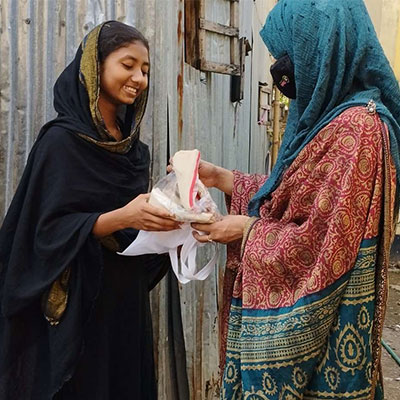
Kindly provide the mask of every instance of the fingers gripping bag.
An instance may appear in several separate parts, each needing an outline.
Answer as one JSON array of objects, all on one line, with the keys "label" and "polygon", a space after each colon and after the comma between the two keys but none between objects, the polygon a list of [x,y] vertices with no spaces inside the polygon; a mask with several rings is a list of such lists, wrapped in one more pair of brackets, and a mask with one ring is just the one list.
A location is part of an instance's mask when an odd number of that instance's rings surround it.
[{"label": "fingers gripping bag", "polygon": [[[126,255],[156,254],[169,253],[173,270],[178,279],[182,283],[186,283],[192,280],[205,280],[213,269],[218,258],[216,243],[206,244],[214,246],[214,252],[209,262],[196,273],[196,260],[197,248],[204,245],[197,241],[192,235],[193,229],[189,224],[193,222],[200,223],[212,223],[217,221],[220,217],[218,209],[210,194],[199,178],[198,170],[200,161],[200,153],[197,149],[190,151],[179,151],[172,158],[173,171],[159,181],[154,187],[151,192],[149,203],[157,207],[162,207],[174,215],[176,220],[184,223],[180,229],[166,232],[154,232],[140,231],[137,237],[127,249],[119,254]],[[178,255],[178,246],[182,246],[179,259]]]}]

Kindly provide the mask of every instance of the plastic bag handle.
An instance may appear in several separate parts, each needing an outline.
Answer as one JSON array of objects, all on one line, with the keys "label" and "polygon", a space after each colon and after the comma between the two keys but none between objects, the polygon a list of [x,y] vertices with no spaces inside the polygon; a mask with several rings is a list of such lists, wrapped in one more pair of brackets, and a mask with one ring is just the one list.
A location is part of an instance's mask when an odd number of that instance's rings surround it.
[{"label": "plastic bag handle", "polygon": [[169,252],[173,270],[179,282],[184,284],[192,280],[205,280],[211,273],[216,263],[218,254],[215,242],[212,244],[215,250],[213,256],[207,264],[196,273],[196,259],[197,247],[201,244],[190,234],[182,245],[180,261],[181,271],[179,271],[179,263],[177,253],[177,249],[171,249]]}]

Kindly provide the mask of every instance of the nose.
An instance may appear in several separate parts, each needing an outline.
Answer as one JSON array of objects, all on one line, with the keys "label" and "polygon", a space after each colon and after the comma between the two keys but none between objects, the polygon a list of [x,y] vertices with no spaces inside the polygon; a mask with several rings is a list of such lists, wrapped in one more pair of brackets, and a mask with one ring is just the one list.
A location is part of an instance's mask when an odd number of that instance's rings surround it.
[{"label": "nose", "polygon": [[141,84],[145,82],[146,82],[147,78],[140,68],[135,68],[130,77],[131,81],[140,85]]}]

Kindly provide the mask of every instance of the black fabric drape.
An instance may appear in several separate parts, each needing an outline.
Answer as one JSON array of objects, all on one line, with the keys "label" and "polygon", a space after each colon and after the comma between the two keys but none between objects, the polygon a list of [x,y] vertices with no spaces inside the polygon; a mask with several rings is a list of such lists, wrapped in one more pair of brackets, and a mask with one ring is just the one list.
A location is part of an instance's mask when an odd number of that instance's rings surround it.
[{"label": "black fabric drape", "polygon": [[168,281],[167,288],[168,314],[168,334],[171,339],[169,345],[169,366],[170,388],[171,398],[178,400],[189,400],[190,396],[188,379],[186,365],[186,357],[184,335],[182,325],[181,309],[179,288],[177,278],[170,269],[167,276]]},{"label": "black fabric drape", "polygon": [[[147,191],[148,181],[148,148],[139,142],[127,155],[110,153],[85,141],[73,133],[54,126],[36,144],[31,154],[20,185],[1,229],[0,236],[1,283],[0,288],[2,315],[0,330],[1,339],[0,374],[0,387],[13,384],[10,374],[17,368],[35,369],[34,364],[23,362],[25,342],[32,334],[39,334],[41,341],[48,335],[49,356],[48,365],[39,368],[48,372],[53,392],[66,377],[64,372],[72,369],[74,361],[80,350],[79,344],[84,322],[88,316],[99,289],[103,260],[101,244],[91,235],[92,227],[99,214],[122,206],[139,194]],[[71,270],[70,289],[67,311],[60,324],[51,328],[40,311],[41,296],[50,285],[68,266]],[[46,357],[40,353],[39,364],[46,363]],[[134,231],[124,233],[133,241]],[[67,353],[64,347],[67,342],[71,345]],[[38,348],[30,348],[33,353],[41,352]],[[33,306],[35,316],[33,320],[30,310]],[[39,340],[30,346],[40,346]],[[16,329],[22,324],[26,329]],[[131,263],[135,268],[135,262],[133,257]]]}]

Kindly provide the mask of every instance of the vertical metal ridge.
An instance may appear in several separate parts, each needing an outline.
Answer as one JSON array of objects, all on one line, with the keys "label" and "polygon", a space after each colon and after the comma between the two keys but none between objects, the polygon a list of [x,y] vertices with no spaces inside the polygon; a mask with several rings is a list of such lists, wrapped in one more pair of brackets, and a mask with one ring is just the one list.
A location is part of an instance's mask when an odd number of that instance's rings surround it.
[{"label": "vertical metal ridge", "polygon": [[26,103],[25,135],[24,161],[25,166],[32,143],[33,129],[33,123],[32,123],[34,112],[33,113],[34,101],[34,77],[35,55],[36,46],[35,33],[35,27],[37,23],[35,16],[35,0],[30,0],[29,2],[27,19],[26,23],[28,23],[28,31],[27,38],[28,45],[26,51],[27,60],[26,67],[26,74],[27,78],[26,83]]},{"label": "vertical metal ridge", "polygon": [[54,50],[55,34],[56,28],[58,24],[56,8],[56,0],[48,0],[47,13],[47,23],[46,46],[47,54],[45,66],[45,94],[44,99],[45,121],[49,121],[54,115],[53,104],[53,92],[54,78],[55,54]]},{"label": "vertical metal ridge", "polygon": [[65,56],[66,64],[69,64],[73,59],[75,55],[76,49],[78,45],[76,35],[77,27],[76,29],[77,13],[77,6],[78,2],[72,1],[67,1],[65,7],[66,5],[65,22],[65,39],[66,43],[65,50]]},{"label": "vertical metal ridge", "polygon": [[17,71],[15,67],[18,62],[18,2],[11,0],[9,0],[9,19],[7,27],[9,34],[9,75],[10,79],[9,92],[9,111],[7,127],[7,138],[8,144],[6,153],[5,196],[5,211],[8,208],[14,191],[13,190],[12,184],[14,153],[14,146],[16,119],[16,96],[18,89]]},{"label": "vertical metal ridge", "polygon": [[106,5],[106,20],[115,20],[116,18],[116,12],[115,1],[113,0],[106,0],[107,4]]}]

